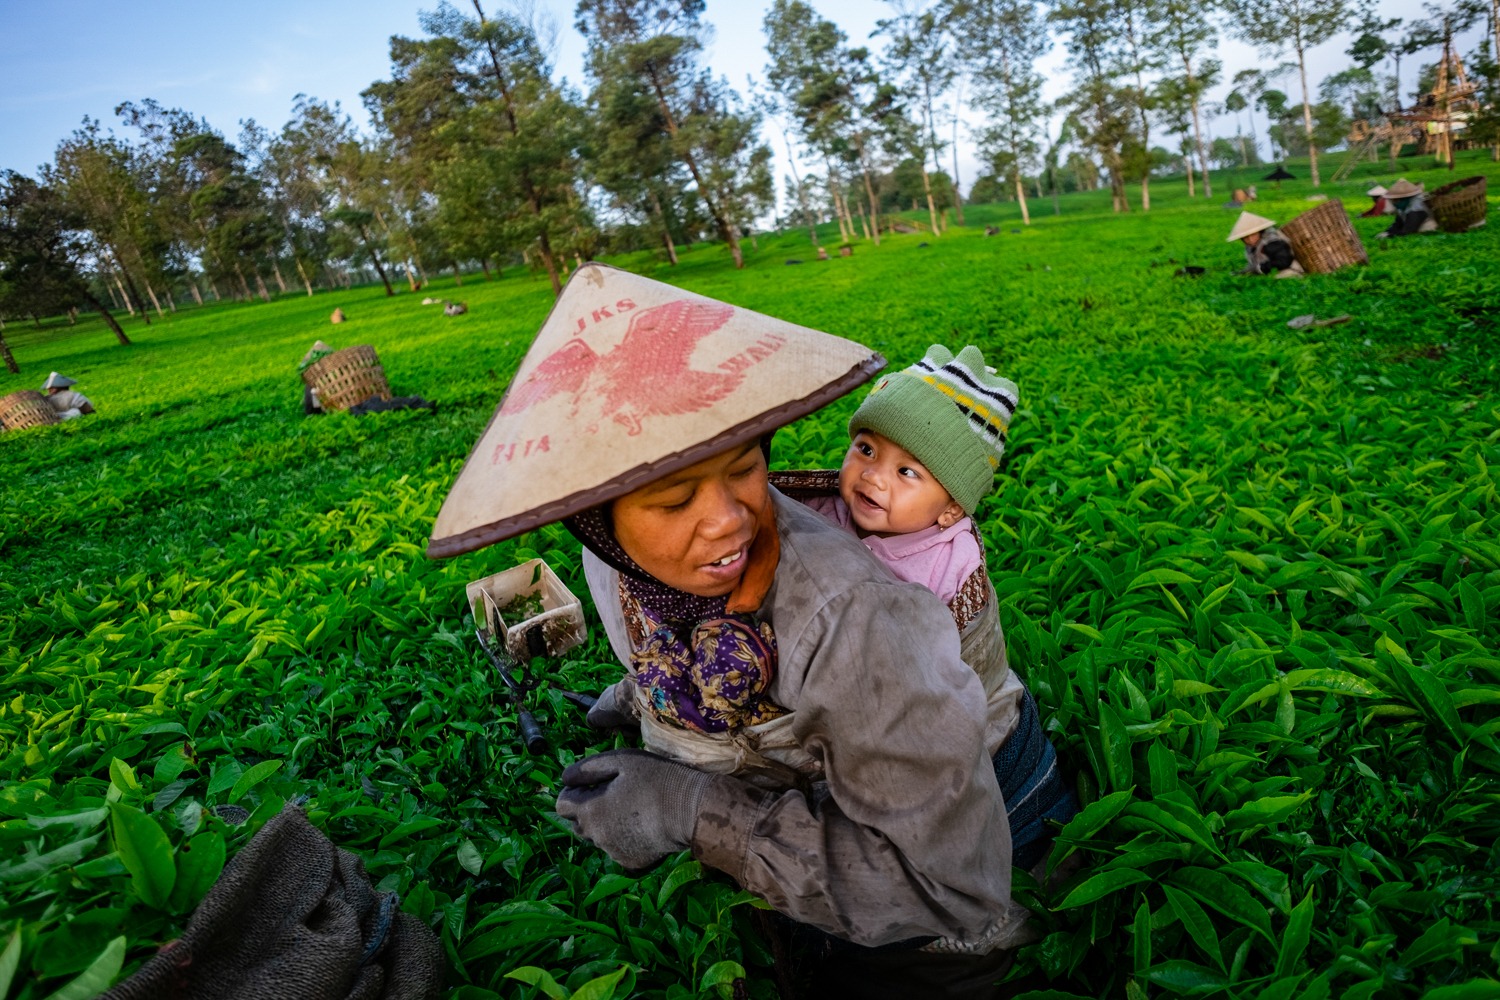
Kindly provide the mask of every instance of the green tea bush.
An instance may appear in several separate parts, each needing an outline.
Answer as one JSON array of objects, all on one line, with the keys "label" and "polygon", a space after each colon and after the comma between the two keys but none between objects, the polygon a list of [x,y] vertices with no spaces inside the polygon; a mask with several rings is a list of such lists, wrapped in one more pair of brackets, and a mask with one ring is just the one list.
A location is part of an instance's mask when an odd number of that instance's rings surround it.
[{"label": "green tea bush", "polygon": [[[894,236],[851,257],[787,268],[783,258],[808,255],[802,236],[764,237],[741,273],[718,246],[693,246],[675,270],[644,254],[616,262],[738,304],[866,341],[903,367],[932,342],[975,343],[1024,393],[998,488],[979,513],[1013,662],[1035,693],[1086,807],[1060,834],[1053,862],[1081,853],[1080,873],[1046,888],[1017,872],[1017,893],[1036,910],[1041,940],[1020,952],[1013,976],[1037,997],[1475,998],[1500,996],[1496,870],[1500,820],[1500,507],[1493,470],[1500,462],[1500,236],[1492,229],[1377,243],[1383,220],[1357,220],[1371,265],[1293,282],[1239,278],[1228,212],[1160,190],[1150,215],[1110,216],[1100,194],[1072,196],[1019,234],[1011,206],[970,207],[970,227],[933,238]],[[51,367],[78,377],[98,416],[0,439],[0,999],[92,995],[172,939],[232,853],[293,796],[308,795],[311,819],[440,935],[456,997],[678,997],[776,994],[755,900],[683,855],[636,879],[572,836],[551,812],[560,768],[606,745],[560,690],[596,690],[619,674],[602,634],[545,669],[533,706],[552,742],[546,756],[523,750],[507,693],[476,651],[463,606],[463,583],[541,554],[582,594],[576,544],[556,525],[442,564],[422,555],[437,507],[551,302],[545,282],[513,275],[463,285],[464,318],[369,289],[187,311],[132,333],[138,346],[117,348],[97,325],[6,331],[27,375],[0,378],[0,393],[37,384]],[[295,362],[315,337],[377,346],[395,390],[438,400],[439,412],[303,418]],[[852,397],[777,434],[777,467],[833,466],[840,459]],[[1291,185],[1256,210],[1283,221],[1310,203]],[[1346,325],[1289,330],[1289,318],[1350,314]],[[1185,261],[1210,268],[1200,280],[1172,276]],[[1362,204],[1363,174],[1335,193]],[[327,329],[335,304],[351,322]]]}]

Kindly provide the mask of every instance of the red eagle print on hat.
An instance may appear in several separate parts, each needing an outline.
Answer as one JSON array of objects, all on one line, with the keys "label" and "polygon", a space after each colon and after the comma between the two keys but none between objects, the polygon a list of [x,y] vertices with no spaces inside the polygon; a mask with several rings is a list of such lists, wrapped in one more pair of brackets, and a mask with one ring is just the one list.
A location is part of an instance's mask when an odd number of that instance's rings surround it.
[{"label": "red eagle print on hat", "polygon": [[724,325],[733,314],[733,307],[720,303],[677,300],[634,314],[622,342],[601,357],[586,342],[573,337],[537,366],[523,383],[513,386],[499,412],[511,416],[560,393],[572,393],[574,417],[586,401],[598,408],[597,416],[589,421],[588,431],[597,432],[600,420],[607,417],[624,426],[632,436],[640,433],[643,418],[656,415],[678,415],[702,410],[733,392],[743,380],[744,372],[704,371],[690,367],[691,354],[699,341]]}]

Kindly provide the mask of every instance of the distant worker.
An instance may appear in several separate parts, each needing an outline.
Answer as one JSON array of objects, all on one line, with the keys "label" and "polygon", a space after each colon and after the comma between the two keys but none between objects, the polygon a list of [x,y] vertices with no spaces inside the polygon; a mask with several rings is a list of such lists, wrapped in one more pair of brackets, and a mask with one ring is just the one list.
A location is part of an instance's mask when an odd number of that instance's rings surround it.
[{"label": "distant worker", "polygon": [[1372,206],[1358,217],[1367,218],[1394,214],[1394,208],[1387,196],[1387,190],[1384,186],[1376,184],[1366,192],[1373,200]]},{"label": "distant worker", "polygon": [[1433,231],[1439,228],[1425,202],[1423,186],[1401,178],[1386,191],[1385,197],[1391,204],[1395,220],[1387,230],[1377,234],[1377,238],[1397,237]]},{"label": "distant worker", "polygon": [[1278,277],[1298,277],[1304,273],[1302,265],[1297,261],[1289,241],[1275,226],[1273,221],[1246,211],[1241,214],[1226,241],[1243,241],[1247,265],[1241,274],[1258,275],[1274,275]]},{"label": "distant worker", "polygon": [[71,387],[77,384],[76,380],[64,376],[54,370],[46,380],[42,388],[46,394],[48,403],[56,410],[62,420],[71,420],[83,415],[91,415],[95,413],[94,407],[88,398]]}]

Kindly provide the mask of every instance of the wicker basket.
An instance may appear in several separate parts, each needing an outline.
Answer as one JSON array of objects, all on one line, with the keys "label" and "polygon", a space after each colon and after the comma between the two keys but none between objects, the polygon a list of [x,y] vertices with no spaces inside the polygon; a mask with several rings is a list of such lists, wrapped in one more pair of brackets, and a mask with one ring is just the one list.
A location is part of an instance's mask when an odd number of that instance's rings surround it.
[{"label": "wicker basket", "polygon": [[1323,203],[1303,213],[1282,226],[1281,230],[1290,243],[1297,260],[1308,273],[1328,273],[1347,266],[1369,264],[1369,258],[1339,198],[1330,198]]},{"label": "wicker basket", "polygon": [[1427,195],[1427,203],[1440,229],[1452,233],[1462,232],[1485,220],[1487,208],[1486,176],[1481,175],[1467,178],[1445,185]]},{"label": "wicker basket", "polygon": [[359,345],[334,352],[318,360],[303,371],[303,379],[307,385],[317,390],[319,403],[325,412],[341,412],[374,396],[389,401],[391,394],[384,370],[373,347],[366,345]]},{"label": "wicker basket", "polygon": [[62,418],[41,392],[34,390],[21,390],[0,398],[0,428],[7,430],[18,430],[60,423]]}]

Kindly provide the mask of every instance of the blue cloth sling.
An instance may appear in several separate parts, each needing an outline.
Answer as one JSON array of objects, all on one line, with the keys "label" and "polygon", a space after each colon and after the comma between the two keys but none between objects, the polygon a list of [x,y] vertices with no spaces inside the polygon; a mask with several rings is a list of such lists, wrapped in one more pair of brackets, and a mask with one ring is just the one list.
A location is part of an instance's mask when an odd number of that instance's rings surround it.
[{"label": "blue cloth sling", "polygon": [[1053,832],[1046,823],[1049,819],[1065,823],[1079,811],[1076,793],[1064,782],[1058,765],[1057,754],[1043,730],[1036,702],[1029,691],[1024,691],[1020,705],[1020,718],[1015,730],[994,755],[993,763],[1011,826],[1013,866],[1030,869],[1043,858],[1051,843]]}]

